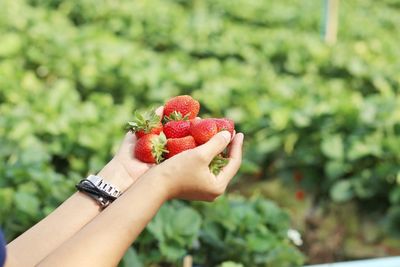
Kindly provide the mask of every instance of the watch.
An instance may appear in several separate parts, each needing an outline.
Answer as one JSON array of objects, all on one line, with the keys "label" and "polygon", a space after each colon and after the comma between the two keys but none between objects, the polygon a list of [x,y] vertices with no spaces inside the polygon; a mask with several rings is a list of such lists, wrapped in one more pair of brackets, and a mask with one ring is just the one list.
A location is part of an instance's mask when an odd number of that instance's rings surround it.
[{"label": "watch", "polygon": [[76,186],[76,187],[80,192],[84,193],[95,200],[100,205],[103,210],[105,208],[123,193],[115,187],[115,186],[108,182],[104,181],[104,179],[99,176],[94,175],[90,175],[85,179],[81,180]]},{"label": "watch", "polygon": [[112,196],[112,197],[116,198],[120,196],[122,192],[115,187],[115,186],[110,183],[108,183],[102,178],[98,176],[94,175],[90,175],[85,179],[91,182],[101,191],[107,194]]}]

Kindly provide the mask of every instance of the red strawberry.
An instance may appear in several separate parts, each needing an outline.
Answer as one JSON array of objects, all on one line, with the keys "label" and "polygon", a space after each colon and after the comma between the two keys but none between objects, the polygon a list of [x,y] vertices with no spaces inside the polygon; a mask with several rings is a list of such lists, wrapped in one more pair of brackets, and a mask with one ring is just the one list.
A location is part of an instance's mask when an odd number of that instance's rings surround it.
[{"label": "red strawberry", "polygon": [[143,137],[144,135],[151,134],[159,134],[163,130],[163,126],[161,122],[161,118],[154,112],[156,111],[149,111],[151,112],[146,112],[142,113],[136,112],[133,121],[128,122],[127,129],[128,129],[135,133],[136,137],[139,138]]},{"label": "red strawberry", "polygon": [[225,130],[230,132],[233,137],[234,129],[234,121],[230,119],[226,118],[216,118],[214,119],[213,119],[217,126],[218,132]]},{"label": "red strawberry", "polygon": [[193,137],[195,139],[196,143],[200,145],[205,143],[215,135],[218,131],[217,125],[216,124],[213,119],[201,119],[203,120],[195,121],[191,124],[190,133]]},{"label": "red strawberry", "polygon": [[164,115],[165,117],[169,117],[172,113],[179,114],[183,117],[188,117],[189,119],[193,119],[197,116],[199,112],[200,106],[199,102],[188,95],[180,95],[182,96],[177,96],[172,98],[168,100],[164,107]]},{"label": "red strawberry", "polygon": [[297,170],[296,169],[293,173],[293,177],[296,182],[299,183],[300,183],[303,178],[303,173],[301,171]]},{"label": "red strawberry", "polygon": [[190,121],[168,121],[164,126],[163,131],[167,138],[179,138],[187,136],[190,134]]},{"label": "red strawberry", "polygon": [[303,190],[299,189],[295,192],[295,195],[296,199],[300,201],[304,200],[305,196],[305,192]]},{"label": "red strawberry", "polygon": [[168,151],[166,155],[167,158],[170,158],[186,150],[191,149],[196,147],[195,139],[191,136],[185,136],[187,137],[177,138],[172,138],[167,140],[167,143],[166,147]]},{"label": "red strawberry", "polygon": [[134,151],[134,157],[143,162],[150,163],[160,163],[163,159],[163,153],[166,152],[165,148],[166,142],[166,138],[164,134],[157,135],[155,134],[147,134],[139,139],[136,144]]},{"label": "red strawberry", "polygon": [[163,126],[161,122],[160,122],[155,126],[149,128],[151,129],[147,131],[143,130],[142,130],[135,132],[136,137],[139,138],[143,137],[144,135],[151,134],[156,134],[156,135],[160,134],[163,129]]}]

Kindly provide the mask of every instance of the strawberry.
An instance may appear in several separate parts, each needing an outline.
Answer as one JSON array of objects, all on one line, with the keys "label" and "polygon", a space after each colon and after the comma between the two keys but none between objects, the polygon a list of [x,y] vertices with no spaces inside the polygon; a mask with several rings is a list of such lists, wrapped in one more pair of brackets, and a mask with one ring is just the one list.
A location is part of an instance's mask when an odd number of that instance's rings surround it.
[{"label": "strawberry", "polygon": [[179,138],[187,136],[190,134],[190,121],[168,121],[164,126],[163,131],[167,138]]},{"label": "strawberry", "polygon": [[213,119],[203,119],[201,120],[192,122],[190,130],[190,133],[193,137],[198,145],[204,144],[205,143],[215,135],[218,131],[217,125],[216,124]]},{"label": "strawberry", "polygon": [[191,149],[196,147],[195,139],[191,136],[185,136],[187,137],[177,138],[171,138],[167,140],[167,143],[166,147],[168,151],[166,155],[167,158],[170,158],[186,150]]},{"label": "strawberry", "polygon": [[187,117],[190,119],[194,119],[198,114],[200,109],[200,105],[199,102],[188,95],[180,95],[182,96],[177,96],[172,98],[168,100],[164,107],[164,117],[169,117],[173,113],[178,114],[182,117]]},{"label": "strawberry", "polygon": [[303,190],[299,189],[295,192],[295,198],[299,201],[300,201],[304,200],[305,196],[305,192]]},{"label": "strawberry", "polygon": [[296,182],[299,183],[302,181],[303,177],[303,173],[301,171],[297,170],[296,169],[293,173],[293,177]]},{"label": "strawberry", "polygon": [[138,140],[134,149],[134,157],[143,162],[150,163],[159,163],[163,160],[163,156],[164,152],[167,152],[165,148],[166,144],[166,139],[165,135],[161,133],[160,135],[153,134],[149,134],[145,135]]},{"label": "strawberry", "polygon": [[143,137],[144,135],[151,134],[155,134],[157,135],[161,133],[163,129],[163,126],[161,122],[158,123],[158,124],[152,127],[149,127],[150,130],[142,130],[135,132],[136,137],[139,138]]},{"label": "strawberry", "polygon": [[154,134],[158,135],[163,130],[163,126],[161,122],[161,118],[154,112],[156,111],[151,111],[149,112],[140,113],[138,112],[135,113],[135,117],[132,121],[128,122],[127,127],[130,131],[134,132],[137,138],[140,138],[148,134]]},{"label": "strawberry", "polygon": [[226,118],[216,118],[214,119],[213,119],[217,126],[218,133],[219,132],[225,130],[230,132],[233,137],[234,129],[234,124],[233,120]]}]

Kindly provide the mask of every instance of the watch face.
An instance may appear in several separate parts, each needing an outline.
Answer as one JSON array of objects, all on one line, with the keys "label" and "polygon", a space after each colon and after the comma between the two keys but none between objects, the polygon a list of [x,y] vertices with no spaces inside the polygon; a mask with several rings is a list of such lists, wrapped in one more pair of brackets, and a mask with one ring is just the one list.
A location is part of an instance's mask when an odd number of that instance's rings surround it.
[{"label": "watch face", "polygon": [[99,188],[102,184],[103,183],[103,179],[101,177],[93,175],[89,175],[86,179],[93,183],[95,186]]}]

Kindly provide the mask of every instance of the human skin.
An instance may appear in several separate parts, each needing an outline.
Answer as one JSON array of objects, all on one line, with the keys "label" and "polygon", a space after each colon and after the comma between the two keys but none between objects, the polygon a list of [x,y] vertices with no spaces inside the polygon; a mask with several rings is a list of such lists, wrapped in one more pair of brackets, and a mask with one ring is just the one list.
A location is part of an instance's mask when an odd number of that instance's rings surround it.
[{"label": "human skin", "polygon": [[[48,216],[9,244],[7,248],[8,253],[6,266],[33,266],[37,264],[74,236],[86,225],[100,214],[100,210],[98,204],[84,194],[79,192],[75,193]],[[129,132],[125,137],[119,150],[112,160],[97,174],[115,185],[120,189],[124,191],[137,181],[137,179],[147,171],[154,165],[143,163],[134,158],[131,152],[136,143],[136,137]],[[192,199],[199,199],[198,192],[191,192],[185,198]],[[162,108],[158,108],[157,113],[162,114]],[[228,166],[222,173],[230,172]],[[174,187],[169,190],[172,192],[180,187]],[[216,196],[208,192],[208,197]],[[163,164],[168,165],[169,160]],[[239,139],[244,137],[239,134]],[[192,170],[188,175],[193,175]],[[208,170],[208,166],[202,170]],[[154,204],[159,203],[154,200]],[[184,197],[183,192],[181,197]]]},{"label": "human skin", "polygon": [[[99,205],[86,195],[80,192],[76,192],[65,201],[56,209],[50,214],[28,230],[7,245],[7,263],[11,266],[34,266],[64,242],[70,238],[100,213]],[[137,140],[135,135],[129,132],[125,136],[118,151],[110,162],[97,174],[115,186],[123,192],[131,186],[136,180],[154,165],[144,163],[133,157],[132,152]],[[163,113],[163,108],[159,107],[156,112],[160,117]]]},{"label": "human skin", "polygon": [[240,167],[242,154],[243,133],[237,134],[233,140],[230,148],[228,165],[216,176],[210,172],[208,166],[212,159],[226,148],[231,138],[229,132],[224,131],[217,134],[205,144],[177,155],[152,168],[148,171],[120,197],[94,219],[40,262],[37,266],[116,266],[130,246],[163,204],[170,199],[176,198],[190,200],[212,201],[224,192],[227,186]]}]

